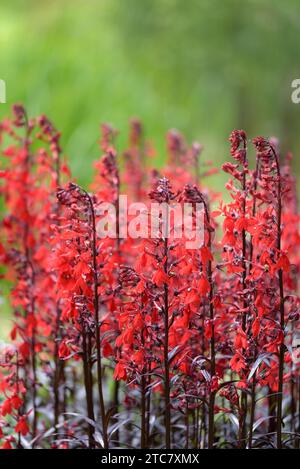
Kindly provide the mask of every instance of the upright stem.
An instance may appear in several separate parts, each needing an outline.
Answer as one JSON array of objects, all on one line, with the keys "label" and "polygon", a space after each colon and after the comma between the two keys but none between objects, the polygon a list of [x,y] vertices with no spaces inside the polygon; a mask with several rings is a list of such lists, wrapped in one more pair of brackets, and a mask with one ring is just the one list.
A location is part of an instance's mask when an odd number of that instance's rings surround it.
[{"label": "upright stem", "polygon": [[151,392],[150,388],[151,380],[151,376],[149,376],[147,384],[148,388],[148,393],[146,397],[146,425],[145,429],[146,433],[146,444],[148,448],[150,436],[150,421],[151,401]]},{"label": "upright stem", "polygon": [[196,413],[195,417],[196,421],[195,438],[195,449],[198,449],[199,447],[199,427],[200,413],[200,409],[199,404],[196,409]]},{"label": "upright stem", "polygon": [[189,447],[190,430],[189,419],[189,410],[188,401],[186,398],[186,404],[185,417],[186,435],[185,434],[186,438],[185,449],[188,449]]},{"label": "upright stem", "polygon": [[[37,375],[36,352],[36,336],[35,313],[35,299],[32,295],[30,303],[30,311],[33,321],[30,346],[31,350],[31,359],[32,381],[32,394],[33,414],[32,437],[34,441],[36,436],[38,420],[37,411]],[[30,277],[32,291],[34,290],[35,278],[35,274],[31,259],[31,254],[28,241],[29,229],[28,223],[26,223],[24,231],[23,242],[27,266],[31,271],[31,279]],[[24,110],[25,128],[24,148],[26,149],[27,154],[25,162],[28,175],[29,175],[30,153],[30,136],[31,130],[26,112]],[[27,213],[29,211],[28,201],[25,197]],[[35,444],[34,442],[31,447],[34,448]],[[26,186],[28,186],[28,181],[26,181]],[[26,193],[28,188],[26,187]]]},{"label": "upright stem", "polygon": [[54,404],[54,424],[55,428],[59,423],[60,407],[60,394],[59,396],[60,379],[62,368],[62,364],[59,358],[59,352],[58,354],[59,349],[58,340],[59,336],[60,314],[60,310],[57,304],[56,319],[55,332],[54,355],[54,369],[53,382]]},{"label": "upright stem", "polygon": [[[89,420],[94,421],[95,419],[94,415],[93,392],[91,378],[90,358],[88,353],[87,336],[84,323],[82,321],[82,338],[83,360],[84,382],[87,409],[87,413]],[[94,434],[94,426],[90,423],[88,423],[88,435],[89,449],[93,449],[95,445]]]},{"label": "upright stem", "polygon": [[[255,372],[252,380],[251,393],[250,417],[249,429],[248,446],[250,450],[252,448],[253,432],[253,428],[255,419],[256,397],[256,374]],[[259,161],[257,158],[256,162],[256,166],[254,176],[253,195],[252,216],[254,217],[256,214],[256,195],[258,180],[259,165]],[[249,274],[251,274],[253,265],[253,236],[251,235],[249,251]],[[255,344],[255,357],[257,353],[257,347]]]},{"label": "upright stem", "polygon": [[[36,343],[36,335],[35,312],[35,299],[33,295],[30,302],[30,312],[32,316],[33,320],[30,345],[31,351],[31,359],[32,381],[32,393],[33,413],[33,417],[32,436],[35,440],[37,429],[38,418],[37,411],[37,376]],[[33,288],[35,283],[35,274],[33,266],[30,257],[30,252],[27,241],[28,235],[28,224],[25,230],[25,242],[25,253],[27,264],[31,271],[31,288]],[[33,449],[35,445],[35,441],[32,445]]]},{"label": "upright stem", "polygon": [[[19,355],[17,350],[16,352],[16,390],[18,397],[19,395],[20,390],[19,381]],[[24,448],[23,447],[21,443],[21,435],[19,431],[18,433],[17,448],[20,449]],[[21,416],[20,407],[17,412],[19,417]]]},{"label": "upright stem", "polygon": [[[61,376],[64,375],[64,365],[61,361],[59,357],[59,342],[60,334],[61,312],[59,301],[57,299],[56,310],[55,335],[54,340],[54,366],[53,383],[54,405],[54,426],[57,426],[59,422],[59,418],[61,410],[60,393]],[[57,151],[55,164],[56,184],[56,188],[58,189],[60,185],[60,152],[57,146]],[[59,206],[57,203],[56,211],[56,215],[59,216]]]},{"label": "upright stem", "polygon": [[147,443],[146,442],[146,378],[144,374],[144,372],[141,378],[141,447],[142,449],[146,448]]},{"label": "upright stem", "polygon": [[293,365],[292,363],[291,378],[290,384],[291,408],[291,427],[290,429],[292,433],[295,433],[296,428],[295,427],[296,406],[295,391],[295,377]]},{"label": "upright stem", "polygon": [[[279,354],[279,367],[278,384],[277,407],[276,435],[277,445],[277,449],[282,449],[282,412],[283,390],[284,359],[285,352],[284,337],[285,324],[284,309],[284,296],[283,273],[281,268],[278,273],[279,290],[280,298],[280,325],[283,336],[283,340],[280,345]],[[277,187],[277,243],[276,241],[278,253],[281,251],[281,228],[282,206],[281,175],[280,166],[278,156],[274,148],[270,146],[272,152],[275,159],[278,180]]]},{"label": "upright stem", "polygon": [[256,374],[254,374],[252,382],[251,391],[251,397],[250,416],[249,431],[248,444],[248,448],[252,450],[253,433],[253,429],[255,417],[255,408],[256,400],[255,402],[256,396]]},{"label": "upright stem", "polygon": [[[239,447],[242,449],[246,447],[246,430],[247,408],[247,394],[242,391],[241,398],[241,412],[239,422]],[[242,231],[242,269],[243,267],[242,276],[242,287],[244,293],[246,289],[246,278],[247,274],[246,259],[246,233],[244,228]],[[246,159],[245,155],[242,179],[242,189],[243,193],[242,208],[242,214],[244,218],[246,214],[246,173],[245,169]],[[247,321],[247,314],[243,311],[242,324],[242,330],[246,333]],[[245,310],[248,305],[244,295],[243,298],[243,309]],[[244,142],[244,148],[246,151],[246,142]]]},{"label": "upright stem", "polygon": [[[146,366],[144,365],[142,370],[141,383],[141,448],[143,449],[147,447],[147,424],[146,415],[147,411],[146,406],[147,405],[146,398],[147,385],[146,380]],[[145,346],[144,333],[144,327],[141,332],[141,343],[143,350]]]},{"label": "upright stem", "polygon": [[[116,234],[117,236],[116,241],[116,245],[118,260],[117,274],[119,277],[120,254],[120,240],[121,242],[120,233],[120,208],[119,204],[120,186],[120,182],[119,173],[117,174],[116,191],[116,198],[115,202],[116,214]],[[120,381],[115,379],[114,384],[113,400],[114,408],[114,414],[118,414],[120,404],[119,400],[120,388]],[[115,440],[117,447],[119,443],[119,430],[117,429],[115,433]]]},{"label": "upright stem", "polygon": [[[33,433],[32,431],[33,440],[36,436],[37,428],[37,401],[36,403],[37,395],[37,371],[36,356],[35,347],[36,343],[35,339],[36,333],[36,329],[35,324],[33,324],[32,333],[31,347],[32,365],[32,371],[33,377],[32,390],[33,412]],[[36,443],[32,443],[32,448],[34,448],[35,444]]]},{"label": "upright stem", "polygon": [[[201,408],[201,422],[199,432],[199,449],[204,449],[206,444],[206,432],[207,428],[206,424],[207,416],[206,410],[207,410],[206,404],[202,403]],[[204,336],[205,326],[205,306],[203,307],[202,322],[202,338],[201,336],[202,342],[201,340],[202,354],[204,355],[206,350],[205,335]]]},{"label": "upright stem", "polygon": [[[209,315],[211,323],[211,328],[210,351],[210,371],[211,377],[212,379],[216,372],[215,349],[215,338],[214,315],[214,307],[213,303],[214,287],[212,276],[212,262],[210,259],[208,262],[207,271],[208,281],[210,286],[209,295]],[[213,448],[214,440],[214,411],[216,391],[210,391],[209,407],[208,424],[208,448],[211,449]],[[206,216],[208,227],[208,249],[211,250],[212,244],[211,238],[210,223],[210,217],[207,205],[204,203]]]},{"label": "upright stem", "polygon": [[[285,355],[284,346],[284,342],[280,344],[279,357],[279,368],[278,385],[277,408],[277,422],[276,429],[277,449],[282,449],[282,417],[283,385],[284,359],[284,353]],[[282,271],[280,268],[279,275],[280,301],[280,325],[283,332],[284,330],[284,302],[283,297],[284,293],[283,288],[283,278]]]},{"label": "upright stem", "polygon": [[[170,401],[170,383],[169,360],[169,292],[168,285],[164,282],[164,351],[164,384],[165,406],[165,444],[167,449],[171,449],[171,424]],[[164,269],[165,273],[168,274],[168,239],[166,236],[164,239],[164,260],[165,258]]]},{"label": "upright stem", "polygon": [[97,249],[96,240],[96,225],[94,208],[93,203],[89,195],[87,193],[90,206],[90,210],[92,223],[92,260],[93,264],[94,286],[94,316],[96,331],[96,346],[97,368],[97,379],[99,399],[100,410],[102,422],[103,442],[105,450],[108,448],[108,442],[107,427],[105,407],[104,401],[103,388],[102,364],[101,343],[100,331],[99,316],[99,306],[98,283]]},{"label": "upright stem", "polygon": [[[298,409],[298,417],[297,421],[298,425],[298,429],[300,429],[300,378],[298,375],[297,382],[297,388],[296,393],[297,391]],[[296,448],[299,449],[300,438],[298,435],[295,444],[296,442]]]}]

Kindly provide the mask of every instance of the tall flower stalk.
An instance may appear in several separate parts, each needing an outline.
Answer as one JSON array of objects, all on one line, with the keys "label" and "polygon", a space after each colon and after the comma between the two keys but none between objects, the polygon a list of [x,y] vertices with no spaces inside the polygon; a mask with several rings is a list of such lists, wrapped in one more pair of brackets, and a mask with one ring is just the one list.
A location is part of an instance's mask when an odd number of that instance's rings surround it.
[{"label": "tall flower stalk", "polygon": [[[145,140],[139,120],[132,120],[128,150],[117,153],[125,156],[125,177],[119,178],[122,165],[114,147],[115,130],[105,124],[101,143],[104,154],[96,165],[97,171],[91,193],[73,182],[64,185],[64,178],[71,176],[62,159],[59,133],[45,116],[29,120],[22,106],[15,106],[13,118],[0,123],[0,187],[5,213],[0,225],[0,256],[3,297],[8,289],[13,321],[8,344],[0,343],[0,445],[3,449],[40,448],[174,448],[296,448],[299,444],[297,411],[299,398],[298,336],[300,303],[297,278],[300,270],[300,239],[298,206],[289,155],[281,162],[276,140],[259,137],[253,140],[256,151],[256,168],[252,170],[247,157],[247,139],[244,131],[234,130],[230,137],[232,161],[222,165],[229,178],[226,186],[231,200],[225,203],[218,194],[204,187],[203,174],[198,172],[199,145],[189,146],[181,134],[172,130],[168,135],[168,166],[146,174],[153,150]],[[197,225],[196,206],[202,204],[204,240],[201,246],[190,246],[191,226],[185,225],[187,202],[192,210],[192,229]],[[120,212],[119,198],[123,189],[130,201],[142,202]],[[219,237],[218,218],[223,215],[223,237]],[[283,408],[287,427],[283,432]],[[201,175],[201,188],[194,184]]]},{"label": "tall flower stalk", "polygon": [[163,290],[162,295],[162,308],[161,310],[163,318],[163,370],[164,376],[163,380],[164,384],[164,405],[165,427],[165,444],[166,448],[171,448],[171,407],[170,394],[171,390],[170,381],[170,369],[169,346],[170,312],[169,286],[168,284],[170,264],[170,251],[169,238],[168,234],[170,230],[169,221],[169,205],[175,197],[167,177],[159,180],[157,184],[152,190],[149,195],[152,200],[160,203],[163,203],[166,210],[164,214],[164,223],[162,220],[162,214],[160,214],[159,233],[158,231],[159,244],[162,251],[162,255],[160,261],[160,268],[162,267],[159,283],[160,285],[162,283]]},{"label": "tall flower stalk", "polygon": [[[258,137],[253,140],[255,146],[258,151],[261,158],[270,166],[274,164],[276,195],[276,248],[278,258],[281,254],[282,221],[282,181],[279,157],[275,147],[267,140],[262,137]],[[279,347],[279,353],[278,358],[279,362],[278,367],[278,380],[277,403],[276,426],[276,441],[278,450],[282,448],[282,412],[283,390],[283,379],[284,369],[285,347],[284,339],[285,329],[285,318],[283,269],[280,267],[278,271],[279,303],[279,320],[281,332],[281,339]]]},{"label": "tall flower stalk", "polygon": [[[75,252],[82,249],[81,244],[84,239],[85,243],[82,253],[86,261],[84,262],[78,257],[78,265],[84,274],[84,283],[80,286],[78,292],[75,284],[75,291],[72,283],[72,296],[77,304],[81,312],[79,320],[81,325],[82,337],[84,374],[85,382],[88,414],[89,420],[94,420],[93,386],[92,363],[92,348],[95,343],[96,353],[97,379],[98,394],[102,427],[103,447],[108,449],[108,444],[107,425],[103,391],[102,360],[100,331],[101,325],[99,318],[99,297],[98,290],[99,286],[98,265],[97,257],[98,253],[96,229],[96,218],[93,198],[84,190],[71,182],[66,189],[62,189],[58,191],[58,198],[60,203],[68,207],[70,211],[70,219],[77,217],[76,226],[71,227],[70,240],[74,235],[72,230],[77,230],[78,236],[75,241],[75,246],[68,246]],[[89,445],[93,446],[94,431],[89,423]],[[93,316],[94,322],[92,327],[88,316],[91,306],[93,310]],[[71,269],[69,273],[64,275],[71,275]]]}]

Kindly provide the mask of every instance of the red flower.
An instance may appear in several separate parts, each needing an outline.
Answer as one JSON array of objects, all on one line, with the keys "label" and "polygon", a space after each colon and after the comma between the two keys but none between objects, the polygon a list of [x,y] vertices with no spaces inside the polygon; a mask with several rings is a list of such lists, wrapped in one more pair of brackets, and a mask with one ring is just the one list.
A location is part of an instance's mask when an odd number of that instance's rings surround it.
[{"label": "red flower", "polygon": [[198,283],[198,287],[200,295],[204,296],[208,293],[210,289],[210,285],[208,281],[205,277],[201,277]]},{"label": "red flower", "polygon": [[3,403],[1,407],[1,413],[4,417],[5,416],[12,413],[12,400],[9,398],[3,402]]},{"label": "red flower", "polygon": [[230,366],[232,370],[238,373],[240,373],[240,371],[246,369],[246,363],[243,356],[238,352],[232,357],[232,358],[230,361]]},{"label": "red flower", "polygon": [[256,317],[252,324],[252,334],[255,339],[259,334],[260,332],[260,321],[258,317]]},{"label": "red flower", "polygon": [[25,417],[21,417],[18,421],[17,426],[16,424],[15,430],[17,433],[21,433],[22,436],[26,436],[29,432],[29,428],[27,423]]},{"label": "red flower", "polygon": [[64,359],[68,358],[70,355],[71,351],[65,341],[62,341],[59,346],[59,350],[58,355],[59,353],[59,358]]},{"label": "red flower", "polygon": [[12,396],[10,400],[11,400],[11,404],[13,408],[17,410],[21,407],[23,403],[23,399],[22,399],[17,395],[13,395],[15,396]]},{"label": "red flower", "polygon": [[162,286],[163,284],[167,284],[169,283],[169,279],[167,274],[161,269],[159,269],[153,274],[152,279],[153,283],[154,283],[158,286]]},{"label": "red flower", "polygon": [[135,352],[133,356],[133,361],[138,365],[139,365],[143,364],[144,360],[144,352],[142,350],[138,350],[140,351]]},{"label": "red flower", "polygon": [[11,440],[9,439],[5,439],[4,443],[2,444],[1,449],[5,450],[9,450],[13,449],[13,448],[11,444]]},{"label": "red flower", "polygon": [[238,349],[242,348],[245,349],[247,348],[248,342],[246,333],[239,327],[236,334],[234,342],[235,347]]},{"label": "red flower", "polygon": [[113,374],[114,379],[121,380],[125,380],[127,375],[126,372],[126,368],[124,364],[120,362],[118,362],[115,368],[114,375]]}]

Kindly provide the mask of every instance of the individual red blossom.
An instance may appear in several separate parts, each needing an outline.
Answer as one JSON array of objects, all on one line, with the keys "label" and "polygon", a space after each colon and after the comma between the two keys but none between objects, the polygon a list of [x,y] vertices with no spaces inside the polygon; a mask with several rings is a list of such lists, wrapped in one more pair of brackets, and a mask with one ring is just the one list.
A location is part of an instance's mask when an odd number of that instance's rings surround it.
[{"label": "individual red blossom", "polygon": [[241,353],[237,352],[232,358],[230,361],[230,365],[233,371],[240,373],[242,370],[246,369],[247,366],[243,356]]},{"label": "individual red blossom", "polygon": [[161,269],[156,271],[155,272],[152,277],[152,281],[159,287],[163,285],[164,284],[168,284],[169,282],[169,278],[167,274]]},{"label": "individual red blossom", "polygon": [[69,357],[71,352],[71,351],[67,345],[65,341],[62,341],[59,346],[59,352],[58,350],[59,358],[61,359],[65,359]]},{"label": "individual red blossom", "polygon": [[208,293],[210,289],[210,285],[208,281],[205,277],[201,277],[198,283],[199,294],[200,293],[203,297],[204,296]]},{"label": "individual red blossom", "polygon": [[17,410],[22,406],[23,402],[24,402],[22,398],[16,394],[10,398],[10,399],[12,407],[16,410]]},{"label": "individual red blossom", "polygon": [[258,337],[258,336],[260,332],[260,319],[257,317],[256,317],[252,324],[252,334],[254,338]]},{"label": "individual red blossom", "polygon": [[15,428],[16,433],[21,433],[22,436],[26,436],[29,432],[29,428],[25,417],[21,417],[18,422]]},{"label": "individual red blossom", "polygon": [[13,449],[12,442],[15,440],[11,438],[6,438],[4,441],[4,442],[1,447],[1,449],[5,450],[9,450]]},{"label": "individual red blossom", "polygon": [[234,340],[234,344],[236,349],[246,349],[248,345],[247,334],[243,331],[241,327],[239,327],[236,333],[235,339]]},{"label": "individual red blossom", "polygon": [[9,398],[5,400],[1,407],[1,414],[2,416],[6,416],[7,414],[11,414],[13,409],[12,402],[10,398]]},{"label": "individual red blossom", "polygon": [[114,375],[114,379],[121,380],[125,380],[127,375],[126,374],[126,368],[123,363],[118,362],[115,368]]}]

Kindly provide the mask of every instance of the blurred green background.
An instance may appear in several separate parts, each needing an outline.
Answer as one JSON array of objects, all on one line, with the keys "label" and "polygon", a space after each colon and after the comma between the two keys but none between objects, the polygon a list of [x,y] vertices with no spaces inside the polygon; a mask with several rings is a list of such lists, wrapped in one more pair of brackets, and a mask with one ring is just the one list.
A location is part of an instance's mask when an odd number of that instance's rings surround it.
[{"label": "blurred green background", "polygon": [[[152,138],[159,150],[156,162],[161,163],[164,157],[164,137],[168,128],[176,128],[184,132],[189,140],[197,139],[205,145],[205,155],[217,165],[228,158],[228,134],[234,128],[245,128],[250,137],[260,134],[279,136],[283,149],[291,148],[298,157],[300,147],[299,124],[300,106],[291,103],[291,83],[294,78],[300,78],[299,28],[300,22],[300,0],[55,0],[1,0],[0,25],[0,78],[7,82],[7,104],[0,104],[0,118],[8,114],[12,103],[23,102],[31,115],[46,113],[63,133],[63,147],[70,160],[73,173],[82,184],[86,184],[92,171],[91,162],[99,156],[98,143],[99,122],[108,121],[121,130],[120,145],[125,143],[129,117],[138,116],[144,121],[147,136]],[[225,177],[221,174],[210,181],[221,191]],[[300,167],[296,157],[295,168],[299,173]]]},{"label": "blurred green background", "polygon": [[251,137],[257,134],[276,135],[281,137],[283,148],[300,149],[299,125],[300,105],[291,104],[291,80],[300,77],[299,29],[300,21],[300,0],[46,0],[1,0],[0,29],[0,77],[7,83],[7,105],[0,105],[0,117],[6,116],[13,102],[23,102],[31,114],[47,113],[63,133],[63,145],[74,173],[81,183],[85,183],[92,172],[90,162],[98,156],[97,142],[99,122],[108,121],[121,130],[120,145],[125,141],[129,117],[138,116],[144,120],[147,133],[159,147],[158,160],[162,160],[164,153],[164,138],[167,128],[174,127],[185,133],[189,140],[198,139],[204,144],[207,158],[212,158],[217,165],[228,157],[227,137],[232,128],[245,128]]}]

